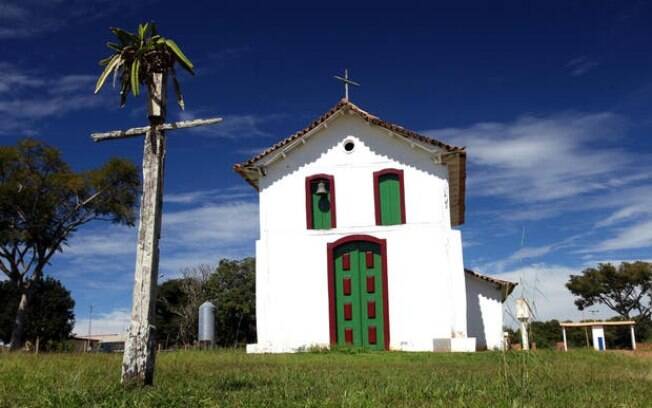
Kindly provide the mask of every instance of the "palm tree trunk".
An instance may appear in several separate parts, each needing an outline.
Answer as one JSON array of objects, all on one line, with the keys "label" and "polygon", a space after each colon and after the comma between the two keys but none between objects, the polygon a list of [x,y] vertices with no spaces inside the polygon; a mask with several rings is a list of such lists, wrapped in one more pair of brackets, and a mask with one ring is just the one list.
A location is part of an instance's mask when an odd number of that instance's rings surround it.
[{"label": "palm tree trunk", "polygon": [[155,328],[153,324],[155,316],[155,305],[159,260],[159,244],[161,225],[163,182],[165,147],[165,134],[156,127],[164,122],[165,114],[165,101],[166,75],[162,73],[154,73],[149,88],[149,117],[151,129],[145,136],[143,161],[143,191],[141,200],[140,219],[131,320],[123,357],[122,372],[122,383],[126,385],[153,385],[155,358]]}]

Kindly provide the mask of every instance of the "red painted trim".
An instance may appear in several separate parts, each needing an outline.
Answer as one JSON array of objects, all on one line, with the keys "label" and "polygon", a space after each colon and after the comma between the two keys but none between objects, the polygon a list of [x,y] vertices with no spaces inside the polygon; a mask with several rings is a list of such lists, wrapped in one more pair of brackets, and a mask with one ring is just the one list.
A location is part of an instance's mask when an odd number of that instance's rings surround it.
[{"label": "red painted trim", "polygon": [[366,251],[366,267],[369,269],[374,267],[374,255],[372,251]]},{"label": "red painted trim", "polygon": [[350,270],[350,254],[344,254],[342,257],[342,266],[343,270],[347,271]]},{"label": "red painted trim", "polygon": [[351,279],[350,277],[346,277],[344,278],[343,279],[343,294],[347,296],[351,295]]},{"label": "red painted trim", "polygon": [[367,304],[367,317],[372,319],[376,317],[376,305],[375,301],[368,301]]},{"label": "red painted trim", "polygon": [[348,321],[352,320],[352,304],[350,303],[345,303],[344,306],[344,319]]},{"label": "red painted trim", "polygon": [[336,199],[334,178],[332,175],[324,174],[316,174],[311,176],[306,177],[305,182],[306,210],[306,221],[307,229],[313,229],[312,210],[313,212],[312,203],[312,199],[311,186],[314,181],[323,180],[327,181],[329,183],[331,204],[331,228],[336,228]]},{"label": "red painted trim", "polygon": [[346,328],[344,332],[345,332],[345,342],[348,344],[352,344],[353,342],[353,332],[351,328]]},{"label": "red painted trim", "polygon": [[399,181],[401,216],[401,224],[406,224],[405,194],[404,187],[404,172],[400,169],[390,169],[384,169],[373,173],[374,191],[374,197],[375,213],[376,225],[382,225],[380,200],[379,181],[380,177],[387,174],[393,174],[398,176]]},{"label": "red painted trim", "polygon": [[375,293],[375,276],[367,276],[366,279],[366,285],[367,293]]},{"label": "red painted trim", "polygon": [[376,327],[374,326],[369,326],[368,329],[368,339],[370,344],[376,344],[377,340],[377,334]]},{"label": "red painted trim", "polygon": [[334,253],[336,248],[347,243],[359,241],[375,243],[379,245],[381,254],[382,275],[383,287],[383,301],[384,305],[383,310],[384,325],[383,329],[384,335],[384,346],[385,350],[389,350],[390,338],[389,306],[388,297],[387,262],[387,247],[385,239],[380,239],[367,235],[351,235],[327,244],[328,285],[329,305],[329,331],[331,344],[335,345],[337,341],[336,313],[335,296],[335,286],[334,277],[335,273],[334,258]]}]

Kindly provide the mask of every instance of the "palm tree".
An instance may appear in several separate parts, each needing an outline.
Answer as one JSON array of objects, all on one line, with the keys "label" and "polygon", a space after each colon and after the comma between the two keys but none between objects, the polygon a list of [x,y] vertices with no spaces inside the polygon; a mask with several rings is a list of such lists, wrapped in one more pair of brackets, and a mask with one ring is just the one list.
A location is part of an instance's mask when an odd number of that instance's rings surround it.
[{"label": "palm tree", "polygon": [[[157,33],[156,26],[153,22],[139,25],[137,33],[131,33],[119,28],[110,29],[119,42],[108,42],[106,46],[114,52],[99,62],[105,69],[99,77],[96,84],[95,93],[99,92],[109,76],[113,73],[113,82],[114,88],[118,79],[120,83],[120,107],[125,106],[129,92],[136,96],[140,95],[140,85],[145,84],[150,92],[150,101],[153,97],[152,92],[157,92],[154,88],[156,75],[171,74],[177,101],[181,109],[184,110],[184,102],[179,83],[176,77],[175,63],[179,63],[185,70],[194,75],[194,66],[173,40],[163,37]],[[156,101],[160,104],[166,101]]]}]

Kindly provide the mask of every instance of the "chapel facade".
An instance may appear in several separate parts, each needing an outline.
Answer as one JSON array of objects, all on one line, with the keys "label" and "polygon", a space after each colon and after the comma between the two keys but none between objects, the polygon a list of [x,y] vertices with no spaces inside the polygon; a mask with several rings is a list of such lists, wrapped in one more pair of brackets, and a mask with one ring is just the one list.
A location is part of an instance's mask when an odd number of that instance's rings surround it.
[{"label": "chapel facade", "polygon": [[502,348],[502,304],[515,285],[464,269],[461,234],[455,227],[465,222],[466,151],[384,121],[344,99],[307,127],[233,168],[259,191],[260,237],[256,244],[256,306],[258,342],[247,346],[247,352],[296,352],[314,347],[353,346],[382,350],[427,351],[467,351]]}]

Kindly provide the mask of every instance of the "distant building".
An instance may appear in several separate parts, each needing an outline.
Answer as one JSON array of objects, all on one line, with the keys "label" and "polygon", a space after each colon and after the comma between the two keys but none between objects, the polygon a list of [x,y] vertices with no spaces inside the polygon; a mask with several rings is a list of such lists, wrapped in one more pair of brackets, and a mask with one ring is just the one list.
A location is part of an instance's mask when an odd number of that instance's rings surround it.
[{"label": "distant building", "polygon": [[126,340],[126,333],[122,334],[99,334],[88,336],[76,336],[71,339],[75,344],[82,343],[81,350],[90,349],[90,351],[111,352],[124,352],[124,344]]}]

